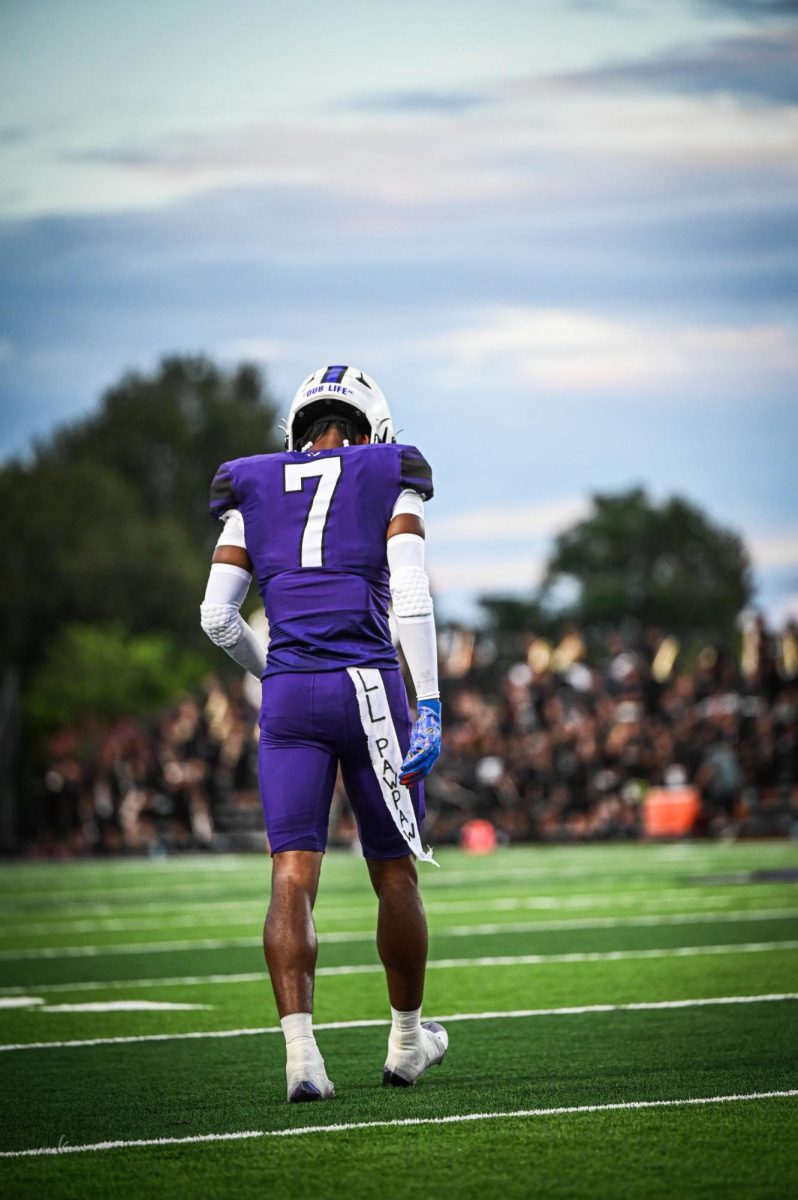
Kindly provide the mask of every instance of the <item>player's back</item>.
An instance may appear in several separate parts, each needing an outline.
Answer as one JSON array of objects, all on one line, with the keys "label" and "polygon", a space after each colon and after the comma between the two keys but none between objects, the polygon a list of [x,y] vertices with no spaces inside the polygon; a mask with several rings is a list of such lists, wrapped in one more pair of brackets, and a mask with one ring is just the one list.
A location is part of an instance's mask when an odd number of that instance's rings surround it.
[{"label": "player's back", "polygon": [[397,667],[397,659],[390,635],[387,612],[390,597],[385,536],[399,492],[410,487],[427,498],[433,494],[429,467],[415,448],[393,444],[377,444],[308,452],[289,452],[254,456],[223,464],[213,482],[211,511],[218,515],[230,508],[238,508],[244,520],[246,546],[270,624],[270,642],[266,672],[327,670],[358,665],[383,668]]}]

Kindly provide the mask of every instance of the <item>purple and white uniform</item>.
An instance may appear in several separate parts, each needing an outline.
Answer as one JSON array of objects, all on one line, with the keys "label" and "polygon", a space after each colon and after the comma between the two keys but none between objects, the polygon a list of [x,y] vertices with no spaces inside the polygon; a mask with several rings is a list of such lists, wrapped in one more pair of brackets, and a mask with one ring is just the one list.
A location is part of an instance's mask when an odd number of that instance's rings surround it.
[{"label": "purple and white uniform", "polygon": [[[339,761],[365,853],[369,858],[394,858],[409,853],[409,837],[403,837],[388,806],[394,782],[390,764],[378,762],[374,735],[387,729],[403,756],[409,744],[411,719],[387,616],[390,594],[385,535],[399,495],[409,488],[428,500],[433,493],[430,467],[416,448],[389,443],[306,452],[287,452],[242,458],[221,465],[212,484],[210,510],[215,517],[235,508],[243,515],[246,545],[270,626],[270,645],[264,674],[259,757],[262,800],[272,853],[289,849],[325,850],[330,805]],[[417,825],[424,818],[423,786],[409,792]]]}]

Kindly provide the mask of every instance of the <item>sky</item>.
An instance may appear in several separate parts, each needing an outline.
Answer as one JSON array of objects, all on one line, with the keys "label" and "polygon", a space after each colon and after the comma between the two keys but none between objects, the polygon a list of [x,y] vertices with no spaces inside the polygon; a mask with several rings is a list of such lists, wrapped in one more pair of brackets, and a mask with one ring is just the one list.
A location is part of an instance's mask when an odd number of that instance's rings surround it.
[{"label": "sky", "polygon": [[754,560],[758,604],[775,620],[798,613],[798,8],[797,0],[514,0],[294,1],[290,6],[253,0],[6,0],[0,8],[0,460],[28,452],[34,439],[92,410],[102,392],[128,370],[151,371],[164,353],[205,353],[224,364],[256,361],[282,407],[311,370],[327,363],[354,363],[379,381],[405,441],[418,445],[433,465],[437,493],[428,515],[428,564],[443,616],[470,617],[482,592],[528,594],[537,583],[555,534],[589,511],[590,495],[644,485],[656,501],[679,493],[743,536]]}]

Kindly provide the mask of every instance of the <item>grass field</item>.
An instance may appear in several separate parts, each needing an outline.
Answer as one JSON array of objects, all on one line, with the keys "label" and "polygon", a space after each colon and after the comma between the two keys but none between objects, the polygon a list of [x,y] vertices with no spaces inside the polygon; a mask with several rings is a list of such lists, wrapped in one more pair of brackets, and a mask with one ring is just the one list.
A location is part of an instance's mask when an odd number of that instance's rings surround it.
[{"label": "grass field", "polygon": [[796,844],[750,844],[511,849],[480,860],[443,850],[440,871],[424,867],[422,882],[433,935],[424,1014],[446,1019],[451,1047],[445,1063],[407,1091],[380,1087],[387,1030],[384,984],[373,943],[374,905],[361,860],[339,853],[326,857],[317,914],[321,945],[316,1010],[318,1038],[338,1095],[327,1104],[289,1106],[285,1103],[283,1043],[261,957],[260,928],[268,893],[268,864],[257,856],[5,866],[0,876],[3,919],[0,935],[0,1070],[3,1098],[0,1194],[11,1197],[431,1197],[786,1197],[798,1194],[798,885],[777,872],[798,866]]}]

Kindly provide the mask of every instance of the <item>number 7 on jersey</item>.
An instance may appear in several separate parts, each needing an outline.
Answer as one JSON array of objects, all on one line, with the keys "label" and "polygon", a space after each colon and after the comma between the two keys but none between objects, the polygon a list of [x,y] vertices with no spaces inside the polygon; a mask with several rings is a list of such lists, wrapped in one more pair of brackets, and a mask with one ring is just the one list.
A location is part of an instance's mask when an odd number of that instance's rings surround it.
[{"label": "number 7 on jersey", "polygon": [[331,503],[341,472],[342,466],[340,457],[331,457],[303,463],[286,463],[284,469],[284,485],[286,493],[303,491],[306,478],[318,480],[306,520],[302,537],[300,563],[302,567],[323,567],[324,536]]}]

